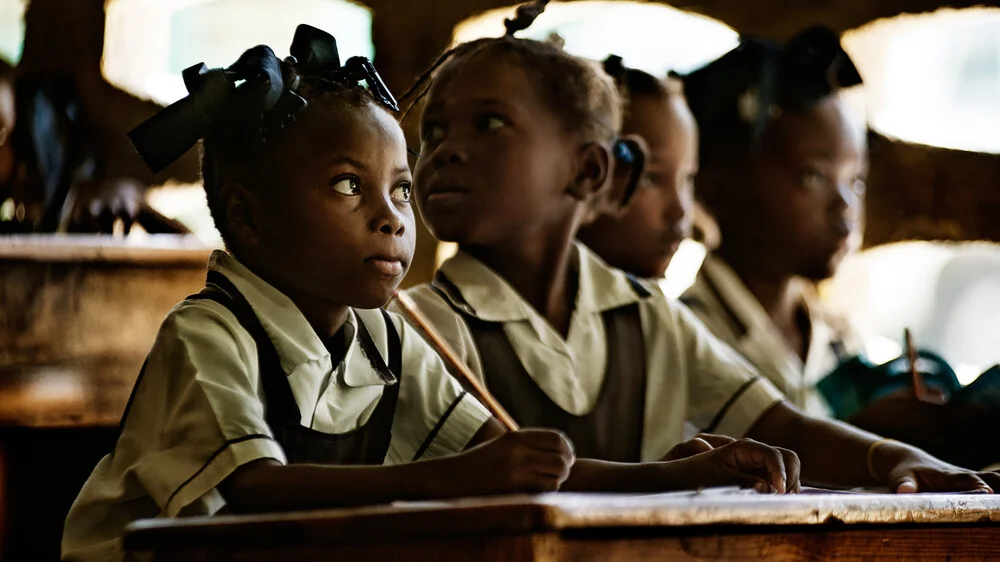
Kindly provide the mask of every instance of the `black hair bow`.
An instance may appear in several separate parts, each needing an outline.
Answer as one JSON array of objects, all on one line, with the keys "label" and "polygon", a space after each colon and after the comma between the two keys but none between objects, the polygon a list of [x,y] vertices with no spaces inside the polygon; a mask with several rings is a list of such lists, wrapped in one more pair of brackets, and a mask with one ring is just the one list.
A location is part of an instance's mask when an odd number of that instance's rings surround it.
[{"label": "black hair bow", "polygon": [[805,29],[784,45],[754,38],[744,38],[738,47],[709,64],[683,77],[688,103],[701,128],[709,130],[728,129],[740,123],[750,126],[753,138],[758,138],[776,107],[796,111],[804,110],[839,89],[862,84],[862,79],[856,67],[842,47],[837,33],[822,25]]},{"label": "black hair bow", "polygon": [[269,47],[262,45],[249,49],[231,67],[210,69],[203,62],[185,69],[182,76],[189,95],[165,108],[132,130],[128,135],[137,151],[153,172],[159,172],[195,145],[223,115],[241,116],[257,130],[251,130],[260,143],[266,142],[268,132],[288,126],[309,103],[296,93],[300,75],[316,76],[345,84],[355,84],[364,80],[373,98],[394,111],[398,111],[398,105],[369,60],[363,57],[351,57],[342,67],[335,38],[322,30],[303,24],[297,27],[288,59],[280,61]]}]

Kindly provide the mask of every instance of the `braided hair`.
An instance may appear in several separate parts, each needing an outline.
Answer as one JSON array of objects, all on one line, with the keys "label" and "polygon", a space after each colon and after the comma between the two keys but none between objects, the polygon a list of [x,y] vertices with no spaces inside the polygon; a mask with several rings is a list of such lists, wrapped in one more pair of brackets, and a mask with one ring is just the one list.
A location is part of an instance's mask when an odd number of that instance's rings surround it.
[{"label": "braided hair", "polygon": [[449,70],[480,55],[493,54],[510,57],[534,80],[539,94],[548,104],[551,111],[560,118],[566,129],[578,132],[587,140],[614,142],[621,124],[620,105],[617,92],[607,75],[595,64],[567,53],[554,43],[518,38],[515,34],[528,28],[543,11],[549,1],[541,0],[520,5],[516,10],[514,18],[505,19],[506,32],[502,37],[484,38],[461,44],[446,51],[423,73],[399,99],[412,99],[403,116],[404,121],[414,107],[425,97],[435,80]]}]

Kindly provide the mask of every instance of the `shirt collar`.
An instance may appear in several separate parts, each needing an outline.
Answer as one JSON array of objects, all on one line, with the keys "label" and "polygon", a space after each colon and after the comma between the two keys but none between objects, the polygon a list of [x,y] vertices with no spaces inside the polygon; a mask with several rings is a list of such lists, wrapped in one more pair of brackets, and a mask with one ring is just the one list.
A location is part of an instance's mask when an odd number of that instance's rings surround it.
[{"label": "shirt collar", "polygon": [[[438,270],[447,282],[441,289],[451,304],[484,321],[497,322],[509,322],[529,320],[533,311],[530,304],[496,272],[469,254],[459,251],[456,255],[444,262]],[[577,274],[578,286],[575,312],[582,313],[602,312],[639,301],[642,297],[633,286],[633,281],[624,272],[609,266],[582,244],[576,242],[571,253],[570,275]]]},{"label": "shirt collar", "polygon": [[[323,363],[329,373],[332,368],[329,350],[298,308],[288,297],[255,274],[231,255],[221,250],[214,250],[210,256],[208,268],[224,275],[237,288],[253,309],[278,354],[282,368],[289,375],[306,363]],[[345,336],[351,344],[347,346],[344,364],[351,367],[344,369],[344,383],[350,386],[384,384],[360,348],[357,336],[357,322],[362,321],[357,311],[350,308],[345,327]],[[374,322],[368,319],[365,324],[384,360],[387,360],[387,338],[384,321]]]},{"label": "shirt collar", "polygon": [[[710,252],[705,259],[700,274],[709,279],[718,292],[723,303],[749,331],[768,330],[775,330],[773,323],[761,304],[745,285],[737,274],[726,262]],[[791,291],[805,305],[812,327],[824,324],[826,320],[823,316],[822,307],[818,306],[818,296],[813,285],[804,279],[794,278],[791,282]]]}]

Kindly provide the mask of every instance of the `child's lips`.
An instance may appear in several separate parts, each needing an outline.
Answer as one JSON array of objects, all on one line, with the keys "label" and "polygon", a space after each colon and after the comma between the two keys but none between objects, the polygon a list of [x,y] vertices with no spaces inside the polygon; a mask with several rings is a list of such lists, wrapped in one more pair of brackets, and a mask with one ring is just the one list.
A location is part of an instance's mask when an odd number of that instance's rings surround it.
[{"label": "child's lips", "polygon": [[402,275],[405,268],[401,260],[385,256],[377,256],[364,260],[368,263],[377,271],[383,275],[391,277],[396,277]]},{"label": "child's lips", "polygon": [[427,202],[441,202],[453,200],[464,196],[469,193],[469,189],[461,186],[450,185],[448,186],[434,186],[429,189],[428,193]]}]

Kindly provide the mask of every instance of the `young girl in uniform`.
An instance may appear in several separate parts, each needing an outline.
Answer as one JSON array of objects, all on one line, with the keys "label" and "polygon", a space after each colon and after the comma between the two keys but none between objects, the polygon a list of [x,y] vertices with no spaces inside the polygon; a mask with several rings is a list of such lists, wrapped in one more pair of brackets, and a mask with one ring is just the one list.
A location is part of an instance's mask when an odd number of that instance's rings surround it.
[{"label": "young girl in uniform", "polygon": [[663,276],[681,241],[690,236],[694,201],[694,181],[698,167],[697,151],[698,141],[696,124],[687,106],[680,81],[676,79],[661,80],[643,71],[624,67],[621,57],[611,56],[604,63],[604,69],[615,81],[622,98],[623,114],[622,135],[636,135],[644,141],[647,151],[645,166],[634,194],[623,213],[604,213],[580,229],[577,238],[609,265],[643,278],[659,278]]},{"label": "young girl in uniform", "polygon": [[414,221],[410,203],[410,177],[403,134],[392,113],[395,104],[368,61],[354,57],[341,68],[332,36],[300,25],[290,58],[280,62],[266,46],[250,49],[230,69],[191,68],[184,73],[191,95],[132,133],[138,149],[153,167],[163,166],[204,136],[203,173],[208,202],[229,251],[211,255],[206,289],[178,304],[166,317],[133,392],[114,451],[99,463],[68,514],[62,545],[64,560],[120,560],[122,529],[135,519],[235,512],[295,510],[409,499],[556,490],[574,461],[570,444],[558,432],[537,430],[503,434],[498,423],[450,377],[440,359],[400,318],[377,309],[388,301],[408,267],[414,248]]},{"label": "young girl in uniform", "polygon": [[[849,323],[824,310],[815,292],[814,284],[833,275],[848,249],[848,240],[861,218],[867,160],[864,130],[850,115],[839,90],[860,84],[862,79],[833,31],[812,27],[781,46],[747,38],[740,47],[685,78],[702,132],[703,177],[698,192],[721,226],[721,245],[707,257],[694,285],[681,298],[718,337],[738,350],[805,412],[829,417],[834,413],[819,383],[847,359],[865,352],[863,341]],[[920,402],[911,394],[878,400],[847,419],[853,424],[915,444],[953,462],[979,468],[997,460],[997,450],[982,443],[998,441],[989,416],[972,408]]]},{"label": "young girl in uniform", "polygon": [[[459,243],[460,252],[442,265],[434,282],[409,291],[423,314],[522,425],[560,428],[572,438],[577,456],[616,462],[614,475],[601,479],[576,469],[563,487],[652,488],[663,486],[662,474],[649,468],[681,439],[685,419],[706,431],[752,438],[798,451],[804,476],[811,482],[835,485],[885,485],[895,491],[991,490],[986,480],[1000,486],[1000,475],[971,473],[939,461],[921,451],[837,423],[808,418],[785,401],[778,390],[657,289],[604,264],[574,238],[594,196],[607,185],[613,144],[620,124],[619,102],[613,85],[592,66],[547,44],[512,37],[528,17],[508,22],[508,36],[463,44],[441,58],[432,70],[420,126],[422,144],[415,172],[417,203],[430,229],[439,239]],[[540,11],[538,3],[520,13]]]}]

